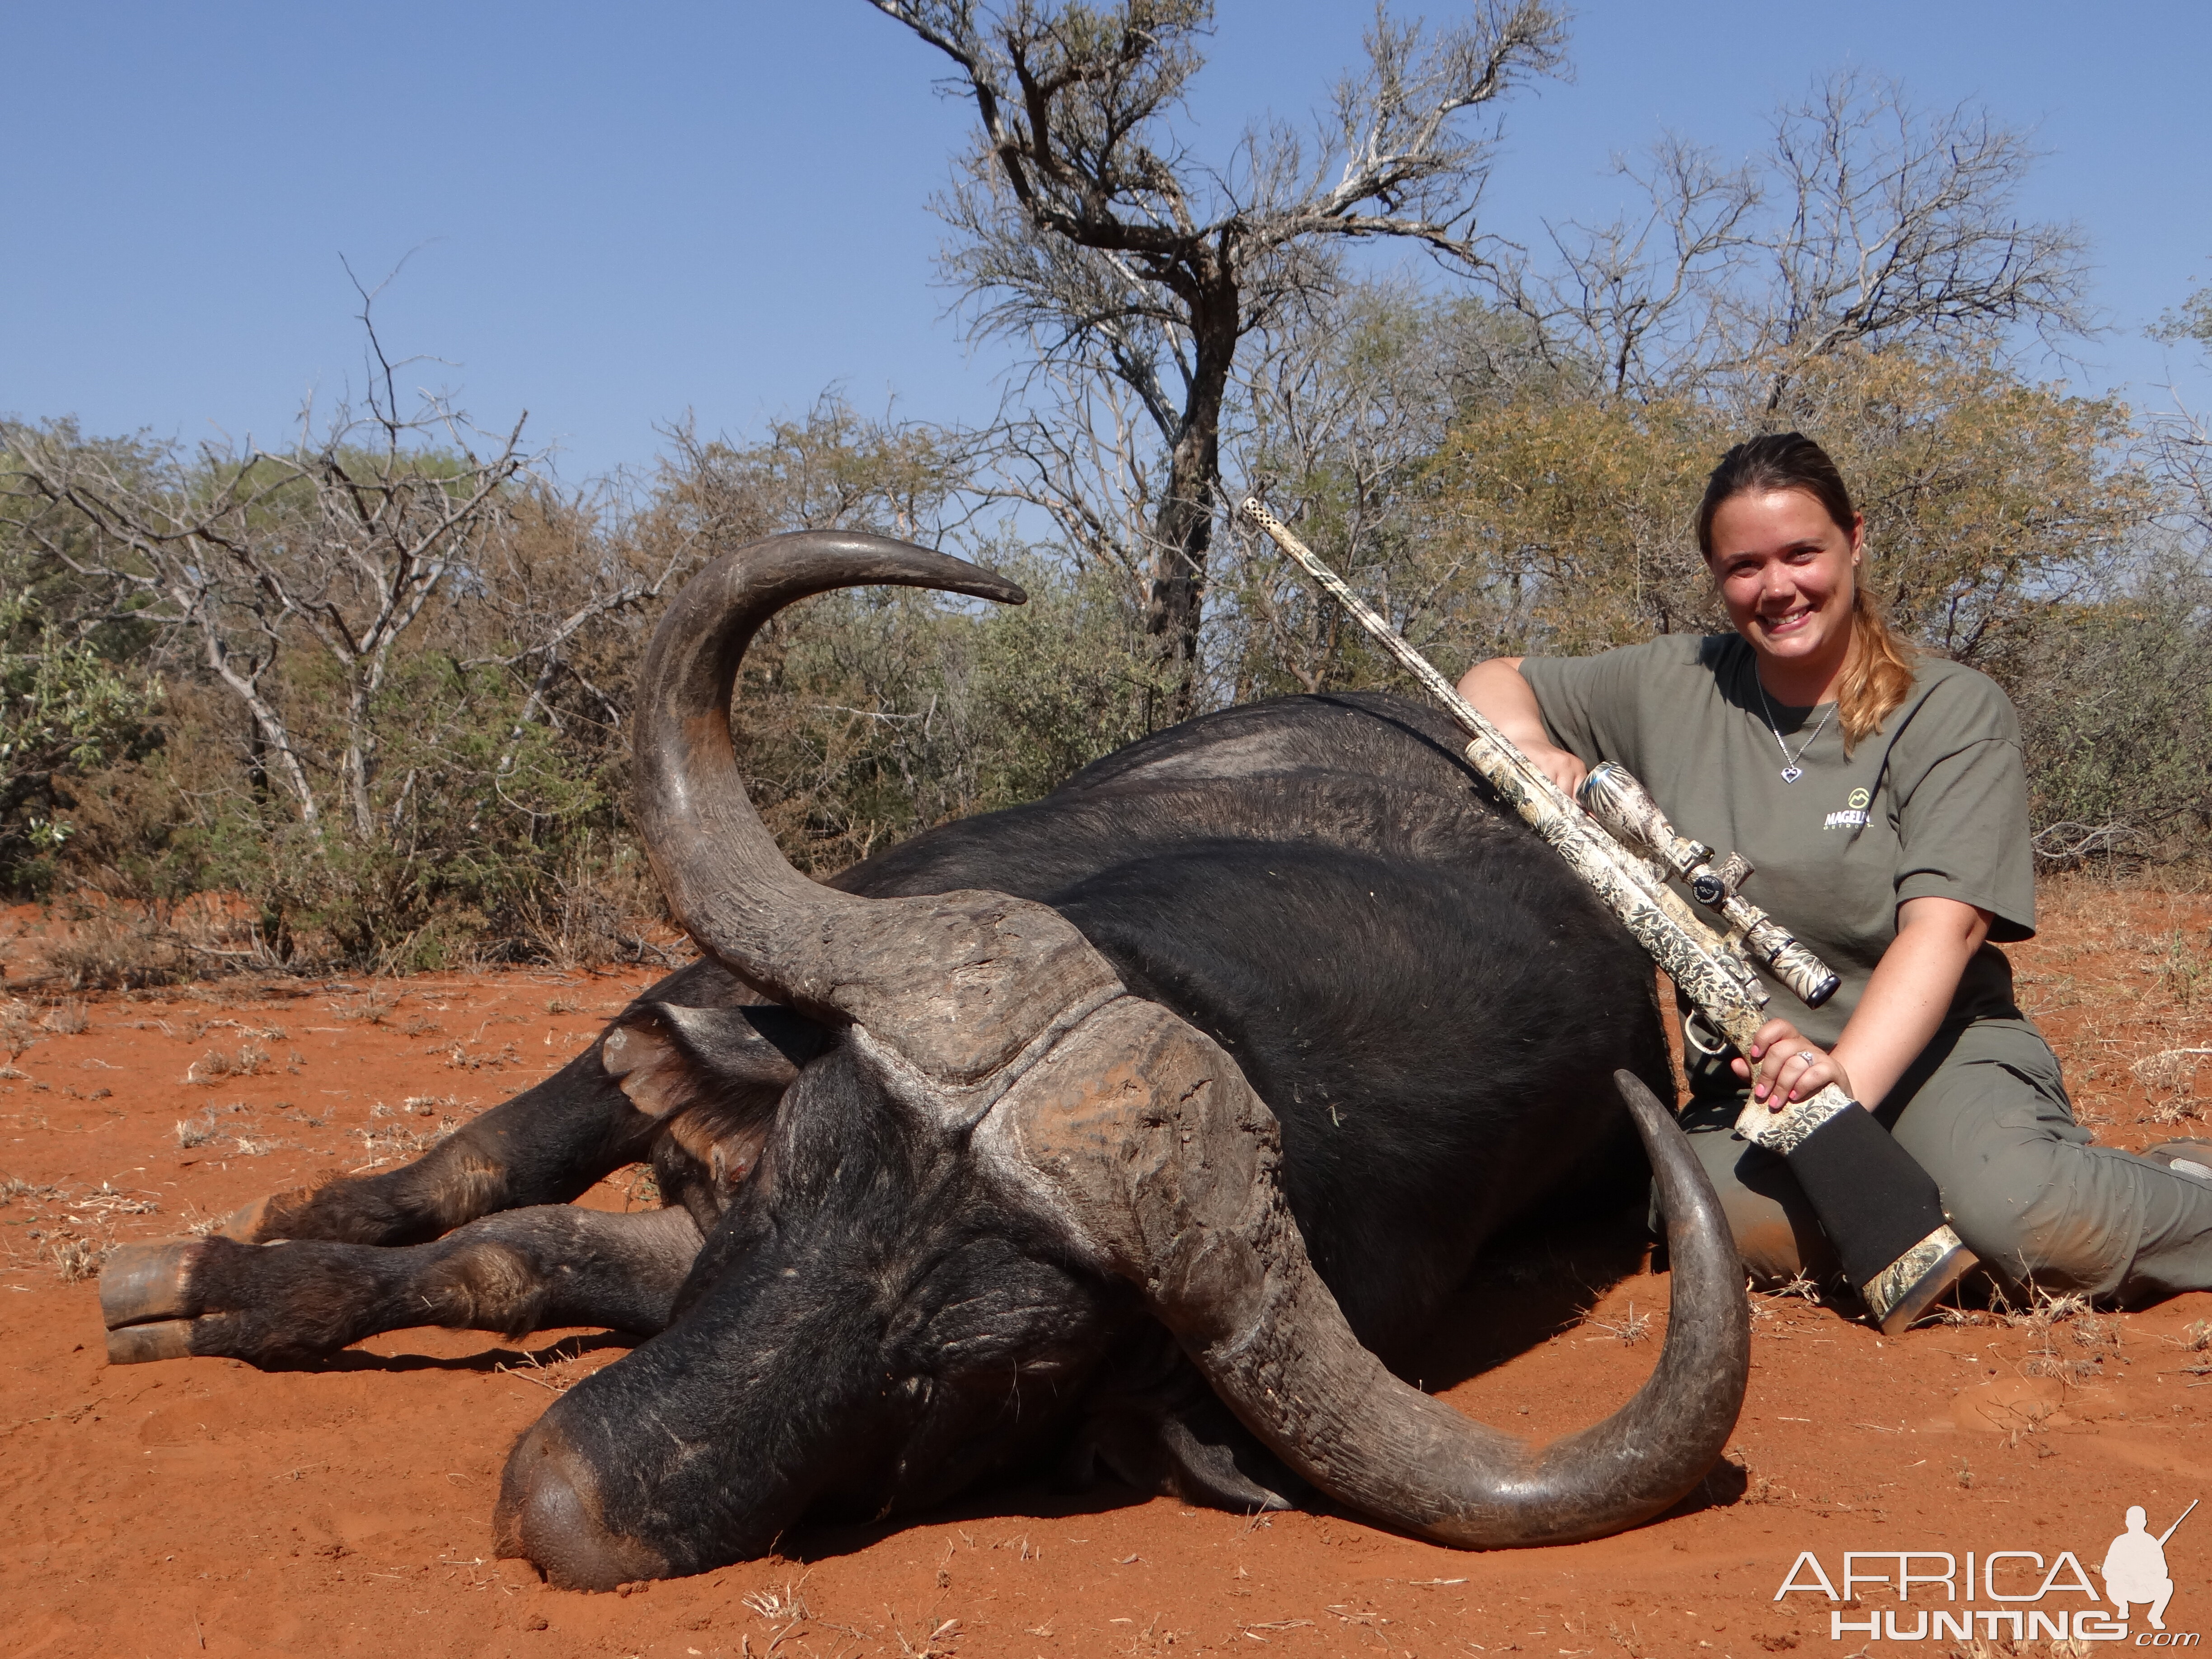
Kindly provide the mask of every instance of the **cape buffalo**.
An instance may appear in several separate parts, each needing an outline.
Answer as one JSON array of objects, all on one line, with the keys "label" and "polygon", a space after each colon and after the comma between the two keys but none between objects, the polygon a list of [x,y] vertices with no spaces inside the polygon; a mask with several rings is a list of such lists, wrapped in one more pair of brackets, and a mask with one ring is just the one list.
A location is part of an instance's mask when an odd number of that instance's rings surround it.
[{"label": "cape buffalo", "polygon": [[[647,657],[637,728],[640,823],[667,897],[708,958],[657,985],[563,1073],[476,1120],[409,1168],[265,1199],[213,1237],[118,1251],[100,1285],[115,1362],[205,1354],[292,1364],[399,1326],[626,1328],[650,1339],[563,1395],[512,1450],[495,1516],[498,1547],[572,1587],[694,1572],[759,1553],[800,1518],[909,1510],[1045,1455],[1105,1465],[1140,1487],[1235,1508],[1279,1507],[1305,1483],[1373,1520],[1462,1547],[1570,1541],[1624,1528],[1665,1510],[1709,1471],[1735,1420],[1748,1368],[1745,1297],[1725,1224],[1679,1133],[1649,1091],[1669,1078],[1649,962],[1553,854],[1484,791],[1440,715],[1380,695],[1285,698],[1196,720],[1109,756],[1040,802],[934,830],[817,885],[782,859],[743,792],[726,714],[745,644],[780,607],[830,587],[893,582],[1018,602],[1019,588],[962,561],[872,536],[805,532],[726,554],[674,601]],[[1540,1449],[1479,1425],[1395,1377],[1375,1355],[1421,1331],[1503,1226],[1643,1179],[1638,1130],[1668,1212],[1674,1308],[1656,1375],[1604,1423]],[[623,1163],[650,1158],[669,1205],[642,1215],[585,1212],[565,1202]]]}]

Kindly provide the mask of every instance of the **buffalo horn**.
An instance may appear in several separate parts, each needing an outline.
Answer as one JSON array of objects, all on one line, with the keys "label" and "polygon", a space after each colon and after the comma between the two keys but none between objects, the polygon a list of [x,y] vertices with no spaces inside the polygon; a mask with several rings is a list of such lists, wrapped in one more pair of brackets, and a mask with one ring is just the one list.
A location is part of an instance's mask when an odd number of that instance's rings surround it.
[{"label": "buffalo horn", "polygon": [[768,997],[826,1023],[863,1026],[939,1085],[983,1087],[1064,1010],[1076,1017],[1120,989],[1110,969],[1072,926],[1047,908],[998,893],[962,892],[904,899],[865,898],[817,884],[788,865],[748,799],[730,738],[728,711],[745,647],[779,608],[835,587],[882,585],[927,587],[1020,604],[1027,598],[1018,584],[957,558],[872,534],[805,531],[769,538],[721,555],[684,587],[659,623],[647,657],[635,738],[639,824],[655,874],[678,920],[704,950]]},{"label": "buffalo horn", "polygon": [[1226,1053],[1182,1020],[1133,998],[1101,1013],[1060,1051],[1009,1097],[1014,1153],[1114,1269],[1136,1283],[1227,1405],[1291,1468],[1334,1498],[1377,1520],[1457,1547],[1559,1544],[1609,1534],[1660,1513],[1694,1488],[1721,1454],[1741,1408],[1748,1367],[1748,1310],[1735,1247],[1711,1185],[1672,1117],[1630,1073],[1616,1076],[1658,1177],[1672,1266],[1672,1305],[1664,1346],[1653,1376],[1626,1406],[1600,1424],[1540,1449],[1482,1425],[1396,1378],[1357,1339],[1309,1257],[1279,1182],[1279,1127]]}]

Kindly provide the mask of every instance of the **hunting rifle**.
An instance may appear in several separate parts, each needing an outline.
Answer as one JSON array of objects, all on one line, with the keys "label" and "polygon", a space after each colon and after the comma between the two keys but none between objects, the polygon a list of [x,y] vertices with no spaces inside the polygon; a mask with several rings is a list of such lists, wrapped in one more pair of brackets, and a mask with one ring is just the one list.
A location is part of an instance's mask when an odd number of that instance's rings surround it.
[{"label": "hunting rifle", "polygon": [[[1240,510],[1327,592],[1438,701],[1469,737],[1465,758],[1619,917],[1716,1032],[1747,1054],[1770,998],[1746,953],[1747,949],[1811,1006],[1819,1006],[1836,989],[1836,975],[1737,890],[1752,866],[1734,853],[1712,865],[1712,849],[1676,834],[1642,786],[1618,765],[1601,765],[1583,785],[1580,805],[1528,759],[1428,662],[1254,496]],[[1876,1324],[1887,1334],[1905,1328],[1977,1261],[1946,1219],[1936,1184],[1861,1104],[1831,1083],[1809,1098],[1781,1106],[1748,1099],[1735,1124],[1740,1134],[1781,1156],[1804,1193]],[[1669,869],[1732,925],[1728,938],[1714,933],[1665,882]]]}]

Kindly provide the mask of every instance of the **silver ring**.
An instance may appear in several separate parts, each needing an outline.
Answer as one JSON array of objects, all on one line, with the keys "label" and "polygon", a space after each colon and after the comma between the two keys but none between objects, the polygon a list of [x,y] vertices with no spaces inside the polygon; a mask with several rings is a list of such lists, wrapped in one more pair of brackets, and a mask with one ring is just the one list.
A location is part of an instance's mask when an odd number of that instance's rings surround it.
[{"label": "silver ring", "polygon": [[1796,1057],[1801,1060],[1815,1061],[1820,1057],[1818,1051],[1811,1048],[1800,1051]]}]

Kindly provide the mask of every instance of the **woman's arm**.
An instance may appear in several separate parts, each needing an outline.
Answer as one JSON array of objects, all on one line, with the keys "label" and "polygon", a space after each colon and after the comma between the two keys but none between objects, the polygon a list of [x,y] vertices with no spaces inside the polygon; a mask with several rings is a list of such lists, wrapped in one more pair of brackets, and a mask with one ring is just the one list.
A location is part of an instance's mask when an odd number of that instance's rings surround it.
[{"label": "woman's arm", "polygon": [[1578,758],[1551,743],[1534,690],[1519,672],[1521,657],[1491,659],[1470,669],[1457,684],[1458,694],[1497,726],[1516,748],[1555,783],[1571,793],[1580,786],[1588,770]]},{"label": "woman's arm", "polygon": [[[1987,936],[1992,914],[1960,901],[1935,896],[1908,900],[1899,908],[1899,931],[1877,965],[1832,1054],[1822,1054],[1784,1019],[1770,1020],[1758,1033],[1748,1058],[1758,1064],[1753,1095],[1779,1110],[1787,1103],[1808,1097],[1832,1081],[1870,1109],[1881,1103],[1940,1027],[1967,963]],[[1734,1062],[1738,1076],[1753,1078],[1751,1067],[1741,1058]]]}]

